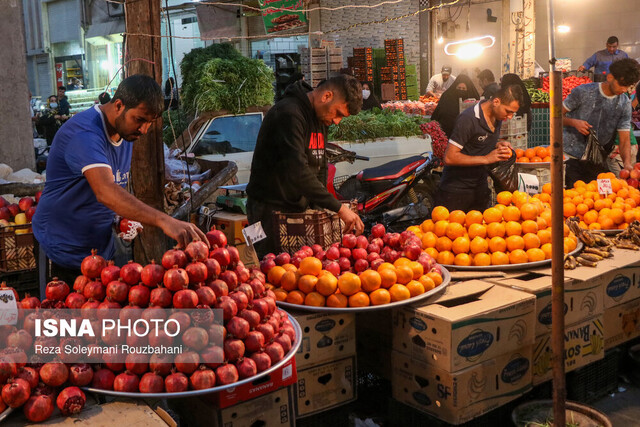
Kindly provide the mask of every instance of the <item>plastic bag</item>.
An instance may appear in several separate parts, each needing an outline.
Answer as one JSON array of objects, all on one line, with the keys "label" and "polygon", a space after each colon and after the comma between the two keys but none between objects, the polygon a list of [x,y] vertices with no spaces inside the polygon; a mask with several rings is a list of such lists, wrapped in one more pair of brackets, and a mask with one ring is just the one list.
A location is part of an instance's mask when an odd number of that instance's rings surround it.
[{"label": "plastic bag", "polygon": [[608,150],[599,143],[597,136],[594,130],[590,129],[589,135],[587,137],[587,141],[585,150],[580,160],[591,166],[602,169],[607,169],[606,159],[608,155]]},{"label": "plastic bag", "polygon": [[496,193],[503,191],[508,191],[512,192],[518,190],[518,178],[516,170],[516,156],[514,151],[512,149],[512,155],[508,160],[495,163],[489,167],[489,174],[493,181]]},{"label": "plastic bag", "polygon": [[[190,173],[191,181],[201,181],[207,179],[212,175],[210,169],[202,173],[199,164],[195,162],[191,164],[187,164],[187,162],[176,157],[180,155],[180,150],[170,150],[165,145],[164,149],[165,165],[165,179],[168,181],[181,182],[188,179]],[[187,166],[189,169],[189,175],[187,172]]]}]

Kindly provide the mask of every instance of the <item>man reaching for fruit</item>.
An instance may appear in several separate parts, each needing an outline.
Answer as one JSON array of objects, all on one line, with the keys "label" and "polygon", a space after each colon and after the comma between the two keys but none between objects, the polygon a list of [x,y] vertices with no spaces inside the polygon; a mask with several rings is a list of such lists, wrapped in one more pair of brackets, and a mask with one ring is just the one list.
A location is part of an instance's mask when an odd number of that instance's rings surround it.
[{"label": "man reaching for fruit", "polygon": [[277,250],[277,232],[274,228],[273,211],[292,212],[302,212],[311,207],[325,208],[338,213],[345,225],[344,233],[355,230],[356,234],[362,233],[364,226],[359,216],[332,196],[326,188],[327,161],[325,151],[326,130],[328,126],[339,123],[342,118],[358,113],[362,105],[362,90],[359,82],[353,76],[342,75],[326,80],[314,90],[303,80],[290,85],[285,92],[283,99],[276,103],[265,116],[257,140],[252,162],[250,179],[247,188],[248,199],[247,204],[248,219],[251,224],[260,221],[267,238],[255,244],[259,257]]},{"label": "man reaching for fruit", "polygon": [[163,96],[160,86],[150,76],[134,75],[123,80],[109,103],[95,106],[74,116],[60,128],[54,139],[48,160],[47,181],[33,221],[34,235],[42,248],[52,262],[52,275],[63,278],[79,276],[81,262],[95,247],[103,258],[112,259],[114,252],[112,229],[115,213],[123,217],[161,228],[163,232],[183,246],[193,239],[207,241],[204,235],[195,225],[177,220],[148,206],[126,191],[129,178],[133,142],[148,131],[151,124],[163,112]]}]

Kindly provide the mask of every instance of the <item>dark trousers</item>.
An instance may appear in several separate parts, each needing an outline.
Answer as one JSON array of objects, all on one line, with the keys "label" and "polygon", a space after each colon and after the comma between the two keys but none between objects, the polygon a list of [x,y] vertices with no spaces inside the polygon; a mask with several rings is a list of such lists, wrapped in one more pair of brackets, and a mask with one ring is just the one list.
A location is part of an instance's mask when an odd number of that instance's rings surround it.
[{"label": "dark trousers", "polygon": [[254,247],[260,260],[268,253],[277,253],[280,246],[278,241],[279,235],[274,223],[273,216],[273,211],[282,211],[281,207],[248,198],[247,203],[247,218],[250,225],[260,221],[263,229],[267,237],[260,241],[255,243]]},{"label": "dark trousers", "polygon": [[438,188],[435,197],[434,206],[444,206],[450,211],[457,210],[461,210],[465,212],[472,210],[477,210],[482,212],[489,207],[491,201],[488,187],[485,185],[476,188],[472,190],[445,190]]},{"label": "dark trousers", "polygon": [[591,180],[596,180],[598,173],[609,172],[609,170],[606,166],[602,167],[597,167],[587,162],[576,159],[568,159],[565,164],[565,188],[571,189],[576,181],[581,180],[588,184]]}]

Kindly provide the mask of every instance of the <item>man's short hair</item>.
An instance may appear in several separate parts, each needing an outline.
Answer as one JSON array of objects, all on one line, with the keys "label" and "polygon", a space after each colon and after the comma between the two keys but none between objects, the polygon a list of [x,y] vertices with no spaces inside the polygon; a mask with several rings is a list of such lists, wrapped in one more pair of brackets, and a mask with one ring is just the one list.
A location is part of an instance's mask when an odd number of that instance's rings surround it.
[{"label": "man's short hair", "polygon": [[495,82],[495,78],[494,75],[491,70],[487,69],[483,69],[478,75],[478,80],[482,80],[486,81],[490,83]]},{"label": "man's short hair", "polygon": [[349,113],[350,115],[354,115],[360,112],[362,105],[362,88],[360,82],[355,77],[342,74],[335,77],[330,78],[320,83],[317,87],[326,90],[330,89],[340,94],[344,99],[347,104]]},{"label": "man's short hair", "polygon": [[116,91],[111,101],[121,100],[126,109],[137,108],[140,104],[144,104],[151,114],[158,116],[161,114],[164,108],[164,98],[161,87],[152,77],[141,74],[137,74],[128,77],[121,82]]},{"label": "man's short hair", "polygon": [[611,36],[607,39],[606,43],[609,44],[618,44],[619,42],[618,38],[615,36]]},{"label": "man's short hair", "polygon": [[635,59],[626,58],[612,63],[609,68],[609,72],[618,82],[621,86],[629,86],[637,83],[640,78],[640,66]]},{"label": "man's short hair", "polygon": [[66,91],[66,87],[61,85],[60,87],[59,85],[57,89],[59,90]]},{"label": "man's short hair", "polygon": [[500,88],[498,92],[494,95],[494,99],[499,98],[502,104],[509,104],[516,100],[521,106],[524,101],[524,95],[522,89],[519,85],[511,85],[504,87]]}]

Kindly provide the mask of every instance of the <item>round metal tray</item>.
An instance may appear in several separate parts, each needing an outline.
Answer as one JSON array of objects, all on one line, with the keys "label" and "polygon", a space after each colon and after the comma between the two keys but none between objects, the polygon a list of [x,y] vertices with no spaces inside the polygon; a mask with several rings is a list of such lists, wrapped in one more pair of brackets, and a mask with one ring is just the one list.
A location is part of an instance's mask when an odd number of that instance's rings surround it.
[{"label": "round metal tray", "polygon": [[107,390],[89,387],[79,387],[85,391],[105,395],[134,398],[179,398],[196,396],[220,392],[232,388],[254,381],[277,370],[286,364],[297,352],[302,340],[302,331],[300,326],[293,316],[287,314],[296,332],[296,339],[292,346],[291,350],[287,353],[283,359],[268,369],[254,376],[229,384],[201,390],[192,390],[183,392],[171,393],[144,393],[120,392],[112,390]]},{"label": "round metal tray", "polygon": [[15,409],[10,407],[8,407],[1,413],[0,414],[0,422],[4,421]]},{"label": "round metal tray", "polygon": [[[546,259],[546,260],[528,263],[482,266],[468,266],[446,265],[444,267],[457,271],[509,271],[524,270],[552,265],[551,264],[551,259]],[[577,255],[582,250],[584,246],[582,242],[578,240],[578,244],[575,250],[569,253],[569,255]]]},{"label": "round metal tray", "polygon": [[607,236],[614,236],[618,234],[623,231],[625,231],[622,229],[612,229],[608,230],[595,230],[593,231],[601,232]]},{"label": "round metal tray", "polygon": [[418,296],[406,300],[393,302],[386,304],[363,307],[346,307],[342,308],[336,307],[318,307],[314,306],[300,305],[277,301],[277,305],[282,308],[300,311],[334,313],[354,313],[370,311],[385,310],[394,308],[405,305],[410,305],[418,303],[430,297],[443,291],[450,282],[451,276],[448,270],[441,266],[442,270],[443,282],[438,286]]}]

